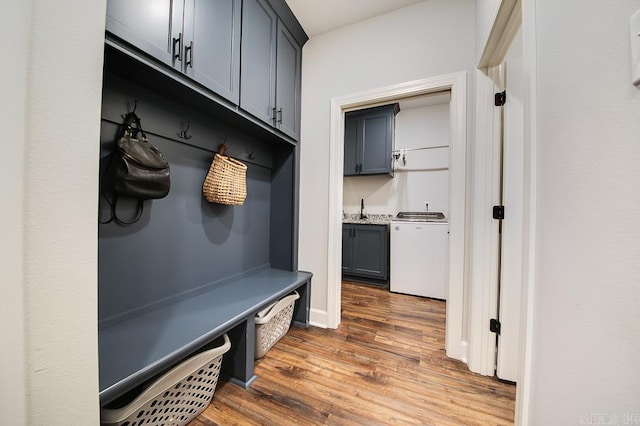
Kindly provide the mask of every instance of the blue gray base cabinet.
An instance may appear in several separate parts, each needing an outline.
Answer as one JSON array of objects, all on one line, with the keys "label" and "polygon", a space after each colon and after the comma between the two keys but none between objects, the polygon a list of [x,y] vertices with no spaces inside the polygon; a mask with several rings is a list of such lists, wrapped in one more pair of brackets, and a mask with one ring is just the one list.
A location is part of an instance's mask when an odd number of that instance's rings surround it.
[{"label": "blue gray base cabinet", "polygon": [[387,174],[393,177],[392,152],[394,146],[395,116],[399,111],[398,103],[351,112],[345,113],[344,156],[344,176],[369,175]]},{"label": "blue gray base cabinet", "polygon": [[388,284],[389,258],[389,230],[388,225],[350,224],[343,224],[342,259],[342,273],[346,278],[358,280],[363,278],[367,282],[372,282],[378,284]]}]

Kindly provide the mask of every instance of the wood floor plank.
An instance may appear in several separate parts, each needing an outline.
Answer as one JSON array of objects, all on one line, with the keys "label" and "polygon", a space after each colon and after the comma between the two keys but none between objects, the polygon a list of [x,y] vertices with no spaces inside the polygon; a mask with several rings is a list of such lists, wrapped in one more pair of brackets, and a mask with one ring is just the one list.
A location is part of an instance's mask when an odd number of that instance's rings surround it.
[{"label": "wood floor plank", "polygon": [[420,425],[513,425],[515,386],[492,377],[481,376],[470,372],[464,363],[446,357],[444,347],[446,303],[442,301],[391,293],[383,289],[356,283],[344,282],[342,292],[342,323],[337,330],[292,328],[256,365],[255,371],[258,377],[249,390],[227,383],[220,383],[211,404],[193,424],[199,426],[238,425]]}]

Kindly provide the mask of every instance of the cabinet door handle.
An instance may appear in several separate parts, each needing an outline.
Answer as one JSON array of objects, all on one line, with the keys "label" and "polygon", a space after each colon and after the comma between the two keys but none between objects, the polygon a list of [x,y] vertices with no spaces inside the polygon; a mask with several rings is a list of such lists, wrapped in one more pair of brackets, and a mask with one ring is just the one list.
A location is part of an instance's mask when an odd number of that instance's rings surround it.
[{"label": "cabinet door handle", "polygon": [[185,66],[190,66],[188,67],[193,68],[193,41],[191,41],[188,47],[185,48],[185,54],[188,58],[185,63]]},{"label": "cabinet door handle", "polygon": [[278,124],[282,124],[282,115],[283,109],[281,108],[280,107],[277,111],[277,117],[278,117],[276,121]]},{"label": "cabinet door handle", "polygon": [[[178,36],[178,38],[173,37],[173,57],[178,59],[178,61],[182,61],[183,57],[182,54],[183,44],[182,33],[180,32]],[[178,45],[177,49],[176,45]]]},{"label": "cabinet door handle", "polygon": [[273,107],[272,110],[272,118],[274,125],[275,126],[277,122],[277,111],[276,107]]}]

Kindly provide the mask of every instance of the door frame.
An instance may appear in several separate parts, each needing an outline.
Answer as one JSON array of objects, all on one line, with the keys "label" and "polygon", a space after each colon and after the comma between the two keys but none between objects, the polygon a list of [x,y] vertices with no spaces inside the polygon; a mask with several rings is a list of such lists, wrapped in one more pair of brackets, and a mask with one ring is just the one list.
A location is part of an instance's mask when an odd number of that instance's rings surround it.
[{"label": "door frame", "polygon": [[488,326],[490,319],[497,318],[498,306],[498,277],[500,273],[498,269],[498,222],[492,218],[491,206],[498,204],[500,179],[498,171],[500,161],[500,131],[502,124],[500,118],[500,109],[494,106],[494,94],[502,89],[498,83],[504,78],[503,62],[511,43],[522,23],[521,4],[520,0],[502,0],[500,5],[476,72],[477,107],[476,112],[476,136],[474,146],[473,234],[470,288],[469,339],[469,370],[484,375],[494,375],[496,366],[496,335],[490,331]]},{"label": "door frame", "polygon": [[[522,282],[520,306],[520,342],[518,376],[516,395],[515,424],[522,425],[529,425],[530,400],[533,372],[532,365],[533,315],[534,311],[536,240],[537,201],[536,190],[537,168],[537,131],[536,127],[537,113],[537,80],[536,1],[502,0],[491,31],[492,35],[486,44],[477,72],[477,85],[488,85],[486,73],[488,69],[502,62],[503,56],[506,52],[517,29],[514,20],[522,27],[523,68],[525,91],[523,102],[524,116],[524,164],[523,209]],[[488,91],[478,90],[476,145],[485,144],[491,132],[485,133],[478,130],[492,126],[491,111],[494,111]],[[476,194],[489,189],[486,185],[479,185]],[[481,318],[471,316],[470,325],[476,324]],[[471,290],[484,291],[474,282]],[[474,240],[477,228],[474,222]]]},{"label": "door frame", "polygon": [[341,320],[341,246],[344,152],[344,113],[350,110],[392,102],[411,97],[447,90],[451,91],[450,110],[450,128],[451,132],[449,182],[450,203],[449,226],[450,237],[449,252],[449,283],[447,294],[445,345],[447,356],[467,362],[467,343],[463,339],[464,335],[465,263],[465,253],[466,231],[465,227],[466,207],[466,161],[467,139],[467,73],[463,71],[374,89],[332,98],[329,149],[330,159],[329,168],[328,240],[327,291],[327,327],[337,328]]}]

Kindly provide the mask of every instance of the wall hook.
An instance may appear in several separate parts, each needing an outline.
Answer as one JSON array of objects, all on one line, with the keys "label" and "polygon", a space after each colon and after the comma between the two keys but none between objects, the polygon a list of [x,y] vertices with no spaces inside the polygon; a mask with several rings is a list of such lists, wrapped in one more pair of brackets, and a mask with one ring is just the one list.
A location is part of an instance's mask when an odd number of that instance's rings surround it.
[{"label": "wall hook", "polygon": [[177,132],[178,137],[188,140],[192,138],[192,136],[187,134],[188,131],[190,127],[190,121],[187,121],[187,128],[182,131],[178,133]]},{"label": "wall hook", "polygon": [[137,108],[137,100],[138,99],[134,100],[134,105],[133,110],[130,111],[129,109],[131,105],[131,104],[128,100],[127,103],[127,114],[122,115],[122,118],[126,120],[129,118],[133,117],[135,118],[136,117],[135,112]]},{"label": "wall hook", "polygon": [[254,155],[255,149],[253,146],[251,149],[251,152],[247,153],[247,158],[250,160],[254,160],[255,158],[255,153]]}]

